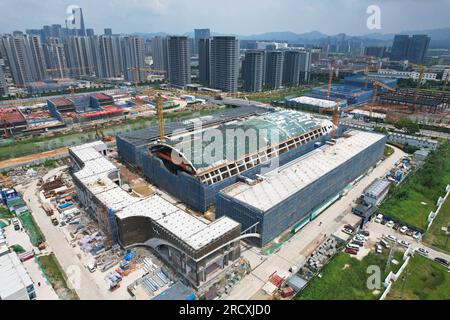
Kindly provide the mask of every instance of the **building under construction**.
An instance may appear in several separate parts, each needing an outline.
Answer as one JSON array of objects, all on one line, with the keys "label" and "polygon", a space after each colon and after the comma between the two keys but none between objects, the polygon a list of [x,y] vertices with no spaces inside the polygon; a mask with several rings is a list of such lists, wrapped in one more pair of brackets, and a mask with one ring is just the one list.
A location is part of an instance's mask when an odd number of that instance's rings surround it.
[{"label": "building under construction", "polygon": [[[214,205],[217,193],[222,189],[238,181],[254,177],[264,171],[291,161],[314,149],[314,147],[330,138],[334,124],[328,120],[315,118],[307,114],[288,110],[270,110],[254,107],[243,107],[229,110],[220,115],[204,119],[201,128],[195,120],[166,127],[165,141],[158,141],[158,128],[153,128],[118,136],[117,140],[118,152],[122,159],[142,169],[144,176],[154,184],[168,192],[194,209],[203,212]],[[216,149],[214,156],[205,159],[205,155],[210,155],[212,144]],[[244,140],[240,141],[237,136],[229,136],[229,132],[236,134],[242,133]],[[211,138],[216,137],[213,144]]]},{"label": "building under construction", "polygon": [[254,242],[260,247],[265,245],[287,230],[292,227],[295,232],[317,217],[325,209],[324,204],[328,203],[337,198],[344,188],[374,165],[382,158],[386,139],[383,135],[360,131],[348,131],[338,139],[333,140],[301,157],[265,174],[260,175],[256,179],[237,182],[219,192],[216,203],[216,217],[228,216],[241,223],[243,229],[254,228],[261,237]]},{"label": "building under construction", "polygon": [[212,222],[191,215],[158,195],[154,195],[147,197],[138,197],[123,189],[120,174],[116,167],[106,158],[107,145],[100,141],[70,148],[71,170],[78,198],[86,213],[96,220],[104,233],[113,243],[117,243],[126,248],[138,245],[150,247],[169,265],[179,274],[183,276],[194,287],[198,288],[212,280],[224,270],[233,265],[240,256],[239,238],[241,233],[240,224],[227,217],[220,218]]},{"label": "building under construction", "polygon": [[[419,91],[412,89],[400,89],[393,92],[383,92],[379,94],[379,103],[382,105],[388,105],[401,106],[405,107],[404,109],[414,112],[437,113],[444,112],[448,112],[450,108],[450,93],[444,92],[439,92]],[[402,108],[393,108],[397,110]]]}]

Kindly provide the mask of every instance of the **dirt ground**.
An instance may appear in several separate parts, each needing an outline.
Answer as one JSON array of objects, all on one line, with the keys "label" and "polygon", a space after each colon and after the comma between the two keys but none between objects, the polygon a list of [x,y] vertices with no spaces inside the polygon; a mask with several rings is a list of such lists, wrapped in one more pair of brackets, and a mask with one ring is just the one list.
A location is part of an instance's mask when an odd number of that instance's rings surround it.
[{"label": "dirt ground", "polygon": [[54,156],[58,156],[63,155],[68,153],[68,148],[66,147],[62,147],[64,148],[60,148],[40,153],[25,156],[6,160],[0,161],[0,170],[14,165],[21,165],[19,164],[25,165],[33,161],[43,159]]}]

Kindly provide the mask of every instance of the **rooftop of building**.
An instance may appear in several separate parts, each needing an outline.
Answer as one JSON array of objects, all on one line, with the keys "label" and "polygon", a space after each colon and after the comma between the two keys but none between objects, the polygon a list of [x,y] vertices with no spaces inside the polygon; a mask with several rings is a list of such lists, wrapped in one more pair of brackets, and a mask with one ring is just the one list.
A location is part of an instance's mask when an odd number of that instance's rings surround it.
[{"label": "rooftop of building", "polygon": [[[246,107],[230,108],[226,108],[223,110],[212,114],[208,116],[199,117],[180,122],[171,122],[165,124],[165,132],[166,136],[171,136],[173,132],[180,132],[180,130],[185,130],[189,131],[194,129],[194,123],[201,121],[203,127],[207,127],[216,124],[243,118],[258,114],[263,114],[269,112],[269,109],[253,106],[244,106]],[[119,135],[120,138],[136,146],[140,146],[147,145],[155,141],[159,138],[159,127],[156,126],[151,127]]]},{"label": "rooftop of building", "polygon": [[243,182],[239,182],[224,189],[221,192],[229,197],[253,207],[263,212],[268,210],[289,197],[338,167],[375,143],[383,139],[383,135],[360,131],[349,131],[348,136],[337,139],[334,145],[326,145],[315,150],[309,153],[304,156],[289,163],[264,175],[263,180],[253,185],[248,184]]},{"label": "rooftop of building", "polygon": [[26,120],[22,113],[16,108],[12,107],[13,108],[0,108],[0,124],[7,123],[16,123],[25,122]]},{"label": "rooftop of building", "polygon": [[[203,132],[195,131],[193,133],[176,135],[165,141],[165,143],[181,153],[188,162],[196,169],[197,173],[206,171],[219,165],[236,161],[246,156],[257,152],[263,148],[276,145],[307,132],[317,128],[328,127],[331,131],[332,123],[328,120],[321,120],[314,117],[309,114],[291,110],[280,110],[278,111],[226,123],[201,131]],[[216,150],[216,155],[209,158],[204,155],[210,155],[212,142],[211,137],[220,138],[222,150]],[[247,135],[249,141],[243,142],[241,139],[236,142],[234,134],[239,135],[240,132]]]},{"label": "rooftop of building", "polygon": [[88,190],[98,198],[106,207],[114,212],[119,219],[124,219],[136,216],[147,217],[172,234],[194,250],[198,250],[236,228],[240,225],[233,220],[227,217],[223,217],[211,223],[208,223],[180,209],[158,195],[142,198],[133,196],[112,181],[109,177],[110,174],[117,172],[117,168],[106,158],[101,155],[97,150],[106,146],[101,140],[87,144],[70,148],[70,151],[79,159],[84,162],[84,167],[74,174]]},{"label": "rooftop of building", "polygon": [[31,279],[23,265],[20,261],[16,253],[8,253],[0,256],[0,300],[5,299],[12,295],[18,291],[23,289],[33,284]]},{"label": "rooftop of building", "polygon": [[288,101],[298,103],[304,104],[311,105],[323,108],[334,108],[336,105],[336,101],[334,101],[323,99],[305,96],[300,96],[302,97],[297,97],[289,99]]},{"label": "rooftop of building", "polygon": [[62,106],[73,105],[73,103],[70,99],[64,98],[55,98],[51,99],[48,99],[56,106]]}]

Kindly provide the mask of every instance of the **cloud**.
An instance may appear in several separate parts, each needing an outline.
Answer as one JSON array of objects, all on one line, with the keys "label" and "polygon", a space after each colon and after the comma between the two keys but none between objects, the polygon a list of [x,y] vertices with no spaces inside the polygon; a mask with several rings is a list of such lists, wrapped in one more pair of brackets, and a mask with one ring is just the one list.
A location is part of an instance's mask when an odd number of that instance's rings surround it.
[{"label": "cloud", "polygon": [[367,15],[366,10],[369,5],[378,5],[381,9],[381,33],[389,33],[412,29],[426,29],[449,26],[448,14],[450,10],[450,0],[435,0],[431,1],[413,0],[266,0],[0,0],[0,11],[2,15],[0,22],[0,33],[39,27],[45,24],[64,24],[67,6],[74,4],[83,8],[86,26],[95,28],[98,32],[107,27],[112,27],[114,32],[166,32],[176,34],[181,34],[199,27],[210,27],[214,32],[236,34],[253,34],[272,31],[291,31],[300,33],[316,30],[331,34],[343,32],[350,34],[363,34],[372,32],[366,28]]}]

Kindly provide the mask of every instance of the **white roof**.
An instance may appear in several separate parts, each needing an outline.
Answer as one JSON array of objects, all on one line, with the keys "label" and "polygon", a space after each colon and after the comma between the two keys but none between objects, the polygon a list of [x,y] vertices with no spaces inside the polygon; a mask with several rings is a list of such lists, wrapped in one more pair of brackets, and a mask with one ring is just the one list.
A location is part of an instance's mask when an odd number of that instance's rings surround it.
[{"label": "white roof", "polygon": [[144,216],[149,218],[162,227],[184,242],[195,250],[199,249],[217,239],[237,227],[239,223],[227,217],[223,217],[211,223],[208,223],[180,209],[166,200],[157,195],[153,195],[125,208],[116,214],[119,219],[125,219],[134,216]]},{"label": "white roof", "polygon": [[349,137],[345,138],[339,138],[335,145],[326,145],[313,151],[302,157],[264,175],[265,179],[252,186],[242,182],[237,183],[220,191],[228,196],[262,211],[266,211],[287,198],[310,184],[358,154],[376,142],[384,138],[383,135],[360,131],[351,131]]},{"label": "white roof", "polygon": [[95,195],[106,207],[114,211],[116,215],[119,219],[124,219],[135,216],[143,216],[148,217],[195,250],[199,249],[237,227],[239,224],[233,220],[227,217],[223,217],[212,223],[208,223],[180,209],[166,200],[157,195],[155,195],[145,198],[134,197],[124,190],[111,180],[108,176],[111,172],[117,171],[117,168],[107,159],[93,148],[105,146],[102,142],[99,143],[92,143],[72,148],[71,151],[84,162],[84,167],[75,174],[90,192]]},{"label": "white roof", "polygon": [[96,141],[92,142],[76,146],[70,148],[71,151],[78,154],[78,151],[91,148],[93,149],[98,148],[103,148],[105,147],[105,143],[101,141]]},{"label": "white roof", "polygon": [[336,105],[336,101],[332,101],[323,99],[313,98],[314,97],[300,96],[302,97],[298,97],[290,99],[288,100],[290,101],[298,103],[306,104],[325,108],[334,108]]},{"label": "white roof", "polygon": [[135,197],[131,196],[130,194],[118,186],[116,188],[100,193],[96,195],[99,200],[103,203],[110,209],[112,209],[115,213],[123,209],[140,201],[142,199]]},{"label": "white roof", "polygon": [[20,290],[27,289],[25,288],[33,284],[32,280],[25,269],[23,265],[20,261],[16,253],[10,253],[0,256],[0,300],[6,299]]},{"label": "white roof", "polygon": [[75,173],[75,176],[81,180],[92,176],[97,176],[100,174],[115,171],[117,171],[117,168],[109,161],[105,158],[104,157],[100,157],[86,162],[84,162],[84,168],[79,171]]},{"label": "white roof", "polygon": [[81,149],[75,152],[77,156],[82,162],[86,162],[90,160],[101,158],[103,157],[98,151],[92,148],[83,148],[85,149]]}]

